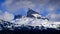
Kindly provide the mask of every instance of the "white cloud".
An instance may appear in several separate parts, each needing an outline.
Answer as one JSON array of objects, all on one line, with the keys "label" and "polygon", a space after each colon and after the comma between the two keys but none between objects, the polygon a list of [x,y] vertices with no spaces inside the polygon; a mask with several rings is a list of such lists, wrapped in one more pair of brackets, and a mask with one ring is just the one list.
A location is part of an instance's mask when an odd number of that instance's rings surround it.
[{"label": "white cloud", "polygon": [[8,11],[12,13],[14,12],[14,13],[21,9],[21,8],[25,8],[25,9],[29,8],[33,8],[35,5],[30,1],[20,1],[22,0],[19,1],[15,0],[17,1],[13,0],[6,0],[2,5],[2,7],[6,9]]},{"label": "white cloud", "polygon": [[[2,3],[2,7],[8,11],[12,13],[15,13],[22,8],[26,9],[29,8],[36,10],[38,12],[40,12],[41,8],[42,10],[44,6],[48,3],[49,3],[49,0],[6,0],[4,1],[6,2]],[[36,8],[38,9],[35,9]]]},{"label": "white cloud", "polygon": [[[56,5],[54,0],[54,5],[51,4],[53,3],[49,2],[53,0],[6,0],[4,1],[6,2],[2,3],[2,7],[6,9],[8,11],[12,13],[15,13],[22,8],[27,9],[27,8],[31,8],[37,11],[38,12],[39,12],[47,8],[48,11],[50,12],[56,10],[56,6],[57,8],[59,4]],[[44,9],[44,7],[45,7],[45,8]],[[35,8],[37,9],[34,9]]]},{"label": "white cloud", "polygon": [[14,19],[14,15],[7,12],[3,13],[5,14],[0,15],[0,19],[7,21],[11,21],[10,20]]},{"label": "white cloud", "polygon": [[57,8],[54,6],[50,6],[46,9],[50,12],[55,12],[53,11]]},{"label": "white cloud", "polygon": [[51,14],[51,13],[46,16],[52,21],[60,21],[60,14]]},{"label": "white cloud", "polygon": [[[33,9],[38,12],[41,13],[43,13],[45,9],[46,10],[47,10],[49,14],[53,15],[54,13],[56,16],[55,12],[56,14],[56,10],[60,7],[60,1],[59,0],[55,1],[57,0],[53,1],[55,0],[6,0],[4,1],[6,2],[2,3],[2,7],[6,10],[11,13],[14,13],[19,14],[17,12],[22,8],[24,8],[26,11],[28,7],[29,8]],[[57,19],[59,16],[55,19],[51,19],[53,20],[57,20]],[[51,1],[52,1],[52,2],[51,3]],[[49,18],[49,17],[48,16],[48,18]]]}]

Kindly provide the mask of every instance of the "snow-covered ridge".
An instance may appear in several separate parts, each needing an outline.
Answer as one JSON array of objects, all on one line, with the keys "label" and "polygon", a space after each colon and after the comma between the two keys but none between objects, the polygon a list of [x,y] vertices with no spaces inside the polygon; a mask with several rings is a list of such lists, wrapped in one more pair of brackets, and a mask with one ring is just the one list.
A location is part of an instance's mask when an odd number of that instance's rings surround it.
[{"label": "snow-covered ridge", "polygon": [[25,26],[29,25],[30,26],[35,26],[33,27],[40,26],[38,27],[44,26],[46,28],[56,28],[60,27],[60,22],[53,22],[46,20],[40,19],[30,18],[24,17],[26,18],[22,18],[11,21],[12,23],[17,24],[19,24],[15,26],[17,27],[20,26],[24,24]]},{"label": "snow-covered ridge", "polygon": [[13,29],[13,28],[17,27],[21,27],[22,25],[27,26],[33,26],[35,28],[37,26],[39,26],[40,29],[43,25],[44,29],[51,28],[60,29],[60,22],[53,22],[48,20],[50,19],[40,16],[42,15],[38,15],[40,14],[32,10],[29,10],[28,15],[27,16],[23,16],[20,18],[18,18],[14,19],[14,15],[7,12],[4,13],[4,14],[0,16],[0,29],[5,28]]},{"label": "snow-covered ridge", "polygon": [[[7,22],[9,21],[0,20],[0,26],[2,24],[4,28],[8,28],[12,29],[10,28],[14,29],[11,27],[21,27],[22,25],[27,26],[33,26],[35,28],[37,26],[39,26],[39,30],[43,25],[44,29],[50,28],[54,28],[58,30],[60,30],[59,27],[60,29],[60,22],[53,22],[46,20],[33,18],[23,17],[22,18],[14,20]],[[5,24],[5,25],[4,26],[4,24]]]}]

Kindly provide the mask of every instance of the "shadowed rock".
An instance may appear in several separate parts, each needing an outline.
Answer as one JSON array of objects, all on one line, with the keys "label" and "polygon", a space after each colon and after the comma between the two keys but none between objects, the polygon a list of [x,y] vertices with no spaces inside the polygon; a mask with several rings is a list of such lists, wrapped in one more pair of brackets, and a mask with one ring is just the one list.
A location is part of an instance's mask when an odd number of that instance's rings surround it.
[{"label": "shadowed rock", "polygon": [[[27,17],[30,17],[30,18],[37,18],[37,19],[42,19],[44,20],[47,19],[47,20],[50,20],[48,18],[43,18],[39,15],[39,13],[29,8],[27,13]],[[33,14],[35,14],[33,15]],[[36,15],[34,16],[34,15]]]},{"label": "shadowed rock", "polygon": [[23,16],[21,15],[15,15],[14,18],[14,20],[17,19],[21,18]]},{"label": "shadowed rock", "polygon": [[28,9],[27,16],[27,17],[36,18],[31,14],[39,14],[39,13],[32,10],[33,9]]}]

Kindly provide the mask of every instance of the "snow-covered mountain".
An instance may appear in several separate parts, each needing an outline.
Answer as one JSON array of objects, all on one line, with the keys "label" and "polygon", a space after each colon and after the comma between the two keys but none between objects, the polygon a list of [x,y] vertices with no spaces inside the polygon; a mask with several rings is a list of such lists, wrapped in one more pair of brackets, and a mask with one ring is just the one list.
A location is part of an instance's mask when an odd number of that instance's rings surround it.
[{"label": "snow-covered mountain", "polygon": [[43,17],[37,12],[31,9],[29,9],[27,13],[27,17],[34,18],[41,19],[46,20],[44,19],[50,20],[48,18],[44,17]]},{"label": "snow-covered mountain", "polygon": [[[2,16],[1,18],[0,16],[0,30],[6,29],[13,30],[17,28],[18,29],[23,28],[21,27],[25,27],[29,29],[33,28],[34,30],[37,26],[39,29],[43,29],[51,28],[60,29],[60,22],[57,22],[57,23],[49,21],[49,19],[45,17],[43,17],[40,15],[38,15],[40,14],[36,12],[31,9],[29,9],[27,13],[27,16],[15,15],[14,17],[14,15],[7,12],[5,12]],[[3,20],[3,18],[4,18],[4,19]],[[43,27],[44,28],[42,28],[42,27]]]}]

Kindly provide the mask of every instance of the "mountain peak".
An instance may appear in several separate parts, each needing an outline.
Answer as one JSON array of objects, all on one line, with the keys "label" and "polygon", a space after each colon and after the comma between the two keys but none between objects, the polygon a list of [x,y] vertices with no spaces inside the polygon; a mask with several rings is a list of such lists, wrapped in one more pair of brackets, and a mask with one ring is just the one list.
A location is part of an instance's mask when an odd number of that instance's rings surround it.
[{"label": "mountain peak", "polygon": [[33,10],[29,8],[27,13],[27,17],[35,17],[31,14],[38,14],[40,13],[36,12]]},{"label": "mountain peak", "polygon": [[29,8],[28,7],[27,17],[34,18],[41,19],[46,20],[44,19],[50,20],[48,18],[44,18],[37,12]]}]

